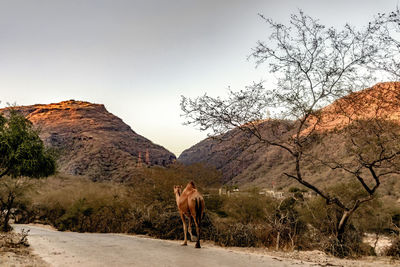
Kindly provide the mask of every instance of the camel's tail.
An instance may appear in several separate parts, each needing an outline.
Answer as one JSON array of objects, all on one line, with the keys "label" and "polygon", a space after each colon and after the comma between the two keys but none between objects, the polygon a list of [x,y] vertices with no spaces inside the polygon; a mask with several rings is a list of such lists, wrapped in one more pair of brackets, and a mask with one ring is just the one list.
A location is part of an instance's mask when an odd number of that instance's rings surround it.
[{"label": "camel's tail", "polygon": [[201,221],[203,217],[204,211],[204,203],[203,199],[202,199],[198,197],[198,198],[195,199],[195,204],[196,218],[195,218],[198,225],[200,225]]}]

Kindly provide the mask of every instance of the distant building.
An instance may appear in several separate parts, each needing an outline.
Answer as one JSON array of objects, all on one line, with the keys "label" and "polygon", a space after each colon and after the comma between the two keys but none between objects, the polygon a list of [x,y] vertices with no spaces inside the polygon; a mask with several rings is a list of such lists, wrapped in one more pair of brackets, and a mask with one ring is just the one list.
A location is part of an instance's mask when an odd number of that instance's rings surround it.
[{"label": "distant building", "polygon": [[259,192],[260,195],[265,195],[275,198],[280,199],[285,197],[285,193],[282,191],[276,191],[272,189],[273,190],[266,188],[262,189]]},{"label": "distant building", "polygon": [[227,195],[229,197],[232,195],[230,194],[235,194],[239,193],[240,189],[239,191],[239,188],[235,188],[231,190],[226,188],[227,187],[223,187],[219,188],[219,193],[220,197],[222,195]]},{"label": "distant building", "polygon": [[226,195],[227,193],[227,189],[225,188],[221,188],[223,187],[219,188],[219,195],[221,196],[222,195]]},{"label": "distant building", "polygon": [[306,198],[312,198],[317,196],[317,193],[313,191],[309,191],[307,192],[306,192],[302,195]]}]

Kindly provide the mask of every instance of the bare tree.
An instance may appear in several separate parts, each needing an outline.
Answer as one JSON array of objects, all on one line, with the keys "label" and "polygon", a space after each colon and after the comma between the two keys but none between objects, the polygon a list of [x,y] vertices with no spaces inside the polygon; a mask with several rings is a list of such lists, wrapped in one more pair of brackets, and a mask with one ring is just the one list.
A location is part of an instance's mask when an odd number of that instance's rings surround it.
[{"label": "bare tree", "polygon": [[298,227],[299,221],[294,208],[295,199],[290,198],[279,201],[276,206],[274,212],[268,212],[265,218],[268,223],[271,227],[276,236],[275,250],[279,250],[281,243],[283,237],[288,244],[290,241],[290,247],[293,249],[295,246],[295,242],[298,232]]},{"label": "bare tree", "polygon": [[[379,59],[375,62],[376,68],[384,70],[390,79],[398,80],[398,77],[400,77],[400,37],[398,33],[400,33],[400,11],[398,8],[392,12],[387,15],[380,15],[381,22],[383,26],[379,28],[381,41],[385,43],[385,49],[380,51],[381,55],[381,59]],[[392,34],[395,32],[397,34]]]},{"label": "bare tree", "polygon": [[[237,128],[256,137],[260,144],[279,147],[290,155],[293,161],[293,170],[289,170],[283,174],[312,190],[325,200],[328,205],[336,205],[343,213],[342,219],[337,226],[338,238],[341,243],[346,224],[351,215],[362,203],[371,200],[380,184],[380,177],[390,170],[390,164],[398,155],[397,149],[381,151],[378,158],[364,158],[362,149],[367,141],[371,151],[379,151],[382,139],[370,139],[364,142],[354,140],[353,156],[358,157],[358,171],[349,169],[369,195],[350,206],[342,202],[338,196],[330,194],[304,177],[303,164],[311,156],[307,153],[327,121],[320,109],[328,104],[353,92],[366,87],[376,80],[377,76],[390,70],[384,68],[385,63],[393,64],[392,59],[386,57],[385,52],[388,48],[395,55],[400,55],[399,51],[395,49],[395,42],[389,38],[391,33],[388,25],[394,21],[390,16],[380,14],[367,24],[365,28],[358,30],[347,23],[342,29],[328,28],[309,16],[300,11],[291,16],[288,26],[273,21],[260,15],[271,31],[269,40],[258,42],[251,55],[258,65],[266,64],[270,73],[274,74],[277,82],[275,88],[264,88],[263,83],[256,83],[238,92],[230,91],[226,99],[205,95],[194,99],[190,99],[182,96],[181,107],[187,120],[186,124],[199,126],[201,130],[212,130],[215,135],[219,135],[233,128]],[[285,140],[265,136],[260,129],[261,121],[265,120],[267,111],[274,112],[274,120],[279,121],[283,119],[290,120],[292,134]],[[376,183],[369,187],[361,175],[361,169],[369,171]],[[339,110],[349,125],[360,117],[353,117],[346,113],[348,109]],[[370,125],[360,123],[352,128],[364,129]],[[381,168],[384,164],[386,170],[381,173],[375,172],[375,168]],[[339,163],[332,168],[344,168]]]},{"label": "bare tree", "polygon": [[399,124],[393,122],[376,119],[372,120],[356,121],[342,131],[341,135],[345,137],[346,141],[346,155],[334,159],[327,157],[319,160],[334,170],[343,170],[358,181],[364,192],[364,194],[350,203],[344,203],[342,208],[343,213],[337,227],[337,236],[340,241],[343,237],[344,232],[348,221],[351,216],[362,204],[371,200],[374,198],[384,176],[399,174],[400,136],[400,129]]},{"label": "bare tree", "polygon": [[14,210],[16,206],[16,202],[22,201],[23,197],[32,187],[32,182],[27,178],[13,178],[7,177],[0,180],[0,215],[1,213],[0,220],[1,226],[0,231],[6,232],[10,230],[11,228],[9,224],[10,217],[13,215]]}]

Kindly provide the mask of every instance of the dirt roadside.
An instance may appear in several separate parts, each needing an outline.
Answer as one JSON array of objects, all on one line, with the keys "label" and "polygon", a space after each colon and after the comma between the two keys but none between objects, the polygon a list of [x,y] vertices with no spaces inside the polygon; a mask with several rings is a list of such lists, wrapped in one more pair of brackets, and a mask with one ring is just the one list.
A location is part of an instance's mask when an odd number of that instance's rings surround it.
[{"label": "dirt roadside", "polygon": [[24,235],[20,233],[10,232],[6,233],[0,233],[0,266],[13,266],[18,267],[22,266],[41,267],[45,267],[49,265],[39,257],[34,254],[28,243],[24,242],[23,237]]}]

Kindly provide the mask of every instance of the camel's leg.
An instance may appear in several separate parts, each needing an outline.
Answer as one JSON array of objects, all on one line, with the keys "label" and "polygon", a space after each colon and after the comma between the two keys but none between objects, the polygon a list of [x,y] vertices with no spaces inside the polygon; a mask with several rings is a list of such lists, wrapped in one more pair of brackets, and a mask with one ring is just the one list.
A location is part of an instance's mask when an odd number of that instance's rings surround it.
[{"label": "camel's leg", "polygon": [[196,243],[195,248],[201,248],[200,243],[200,227],[198,223],[194,217],[195,226],[196,226],[197,239]]},{"label": "camel's leg", "polygon": [[194,237],[192,233],[191,217],[187,218],[189,219],[188,230],[188,231],[190,235],[190,239],[193,243],[195,241]]},{"label": "camel's leg", "polygon": [[184,233],[184,244],[183,242],[182,246],[186,246],[187,244],[187,227],[185,217],[183,213],[180,214],[183,225]]}]

